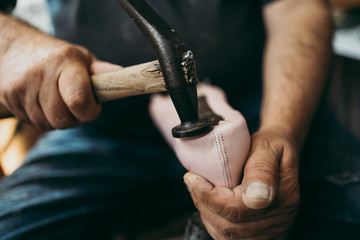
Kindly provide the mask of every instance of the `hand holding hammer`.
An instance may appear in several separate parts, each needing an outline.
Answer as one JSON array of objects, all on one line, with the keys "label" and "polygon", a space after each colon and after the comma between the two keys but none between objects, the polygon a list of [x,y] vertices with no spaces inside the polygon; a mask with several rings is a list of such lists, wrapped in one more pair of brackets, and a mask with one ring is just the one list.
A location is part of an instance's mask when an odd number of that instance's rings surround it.
[{"label": "hand holding hammer", "polygon": [[[90,78],[91,82],[96,98],[100,103],[112,100],[133,96],[166,91],[165,83],[161,73],[158,61],[153,61],[151,62],[145,63],[128,67],[114,71],[92,75]],[[15,116],[6,107],[0,104],[0,119]]]},{"label": "hand holding hammer", "polygon": [[[98,113],[94,109],[100,109],[95,103],[95,97],[101,102],[118,98],[148,93],[165,91],[169,93],[179,116],[181,124],[172,130],[173,136],[178,138],[195,136],[210,131],[212,127],[210,121],[199,119],[196,87],[197,79],[195,68],[195,62],[192,54],[169,25],[143,0],[117,0],[152,44],[158,58],[158,62],[153,62],[127,68],[118,71],[92,76],[88,83],[82,82],[84,91],[78,91],[76,95],[86,95],[85,101],[76,103],[74,108],[73,99],[63,98],[73,91],[73,85],[79,86],[78,79],[85,76],[84,67],[89,67],[93,60],[86,54],[82,48],[75,46],[79,51],[70,51],[54,61],[51,56],[61,41],[40,33],[35,30],[24,25],[20,25],[24,34],[31,37],[25,37],[21,40],[21,44],[14,44],[14,48],[9,47],[3,58],[9,59],[8,68],[18,60],[26,66],[30,64],[33,68],[29,76],[23,76],[19,84],[15,84],[11,81],[1,81],[0,91],[6,84],[11,87],[3,91],[1,95],[1,102],[5,103],[18,118],[33,122],[36,126],[41,126],[45,123],[58,121],[62,118],[76,117],[74,123],[92,120]],[[93,89],[96,95],[91,101],[93,108],[89,111],[96,113],[89,117],[82,119],[80,112],[84,111],[81,106],[89,102],[88,92]],[[49,74],[47,69],[51,62],[56,62],[53,80],[49,83],[46,79]],[[37,42],[41,42],[44,46],[36,51],[29,51]],[[68,77],[67,84],[62,84],[62,79],[67,75],[74,79],[72,85]],[[74,66],[82,66],[82,72],[74,73]],[[32,65],[32,58],[38,56],[39,62]],[[19,74],[15,71],[10,78],[16,78]],[[26,46],[19,50],[13,49],[22,45]],[[73,56],[80,51],[80,56]],[[3,116],[12,114],[7,114],[2,111]],[[57,128],[63,128],[60,123]]]}]

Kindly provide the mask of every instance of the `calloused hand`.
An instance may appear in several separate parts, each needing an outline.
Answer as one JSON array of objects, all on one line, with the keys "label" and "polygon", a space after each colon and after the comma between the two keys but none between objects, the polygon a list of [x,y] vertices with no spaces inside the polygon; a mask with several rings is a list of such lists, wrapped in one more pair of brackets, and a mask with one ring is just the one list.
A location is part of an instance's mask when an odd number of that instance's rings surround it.
[{"label": "calloused hand", "polygon": [[71,44],[38,32],[22,38],[10,46],[0,58],[0,102],[5,106],[17,117],[21,120],[31,123],[41,130],[56,129],[61,129],[79,125],[84,122],[92,121],[97,117],[101,110],[101,105],[97,102],[93,92],[90,80],[90,74],[97,74],[105,71],[116,70],[119,66],[99,61],[85,48]]},{"label": "calloused hand", "polygon": [[244,169],[244,175],[242,184],[231,190],[227,188],[214,186],[202,177],[190,172],[183,177],[190,192],[195,205],[200,212],[203,222],[209,233],[215,239],[253,239],[257,240],[270,239],[285,239],[296,215],[300,199],[299,193],[298,174],[298,155],[296,149],[289,139],[284,134],[280,134],[276,129],[259,131],[252,136],[252,144],[250,153]]}]

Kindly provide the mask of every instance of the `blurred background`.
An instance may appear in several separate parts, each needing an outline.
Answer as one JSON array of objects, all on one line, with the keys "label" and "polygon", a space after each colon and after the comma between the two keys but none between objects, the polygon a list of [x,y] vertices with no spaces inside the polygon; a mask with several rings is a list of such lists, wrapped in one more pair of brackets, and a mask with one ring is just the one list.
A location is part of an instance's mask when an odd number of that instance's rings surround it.
[{"label": "blurred background", "polygon": [[328,100],[331,107],[339,121],[354,134],[360,142],[360,56],[360,0],[331,0],[333,7],[334,17],[336,25],[336,30],[333,42],[334,54],[333,62],[329,73],[330,81],[329,96]]}]

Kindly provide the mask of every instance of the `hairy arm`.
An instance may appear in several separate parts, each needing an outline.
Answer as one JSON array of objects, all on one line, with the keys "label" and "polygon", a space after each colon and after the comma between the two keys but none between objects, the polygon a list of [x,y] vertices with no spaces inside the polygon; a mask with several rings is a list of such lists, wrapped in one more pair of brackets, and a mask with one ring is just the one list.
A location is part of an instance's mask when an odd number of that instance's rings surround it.
[{"label": "hairy arm", "polygon": [[282,0],[269,5],[265,7],[264,12],[268,39],[264,59],[264,68],[263,81],[264,85],[263,104],[261,115],[261,129],[278,129],[284,132],[296,145],[300,149],[306,136],[313,114],[316,109],[324,87],[327,68],[331,48],[332,28],[332,21],[326,1],[322,0]]},{"label": "hairy arm", "polygon": [[1,35],[0,42],[0,60],[2,57],[7,51],[11,45],[16,40],[19,35],[21,31],[21,29],[17,29],[16,26],[16,20],[4,13],[0,12],[0,27],[1,25],[0,31]]},{"label": "hairy arm", "polygon": [[75,126],[87,121],[91,121],[99,114],[101,107],[96,101],[91,87],[90,75],[105,71],[114,70],[117,66],[98,61],[87,49],[69,43],[48,35],[8,15],[0,13],[0,102],[22,121],[30,122],[40,129],[45,130],[55,128],[65,128]]},{"label": "hairy arm", "polygon": [[196,206],[200,212],[204,223],[209,233],[216,239],[285,239],[296,215],[300,199],[298,177],[298,161],[299,153],[307,134],[311,120],[319,102],[324,87],[326,71],[330,52],[330,42],[332,34],[332,23],[329,10],[325,0],[278,0],[266,6],[264,10],[264,18],[266,22],[267,36],[267,42],[264,57],[264,68],[263,73],[264,93],[261,114],[261,122],[259,130],[252,135],[252,146],[245,166],[243,180],[241,184],[232,190],[212,185],[203,178],[192,173],[187,173],[184,178]]}]

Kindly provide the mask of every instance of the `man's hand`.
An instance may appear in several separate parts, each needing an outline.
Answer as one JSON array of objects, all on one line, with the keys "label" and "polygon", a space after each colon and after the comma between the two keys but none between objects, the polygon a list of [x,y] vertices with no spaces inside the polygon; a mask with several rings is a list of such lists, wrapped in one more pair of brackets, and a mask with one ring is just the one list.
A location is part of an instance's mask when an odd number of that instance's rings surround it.
[{"label": "man's hand", "polygon": [[245,167],[243,180],[241,184],[232,190],[227,188],[214,186],[205,179],[193,173],[187,173],[184,177],[185,182],[188,187],[194,202],[201,215],[203,222],[211,236],[215,239],[285,239],[289,229],[297,212],[299,201],[298,166],[297,158],[298,154],[292,142],[284,135],[280,131],[274,130],[261,130],[252,136],[252,145],[248,160]]},{"label": "man's hand", "polygon": [[[21,120],[32,123],[38,128],[43,130],[55,128],[60,129],[76,126],[82,123],[94,120],[100,112],[101,108],[100,104],[96,100],[92,88],[89,75],[109,70],[114,70],[117,66],[100,62],[87,50],[82,47],[73,45],[42,33],[24,24],[19,23],[9,17],[2,16],[1,23],[13,24],[14,31],[19,28],[22,35],[10,41],[3,35],[4,41],[0,44],[2,48],[0,59],[0,102],[10,110],[17,117]],[[12,29],[7,29],[8,33]]]},{"label": "man's hand", "polygon": [[252,147],[244,171],[244,177],[241,185],[232,190],[221,187],[215,187],[203,178],[192,173],[186,174],[184,178],[190,190],[194,202],[201,214],[204,224],[211,235],[216,239],[284,239],[295,217],[299,203],[298,164],[298,155],[307,134],[312,117],[316,109],[324,87],[326,71],[331,47],[332,25],[331,14],[326,0],[304,0],[300,1],[284,0],[271,3],[265,6],[263,11],[267,34],[267,40],[264,58],[263,97],[259,131],[252,136]]}]

